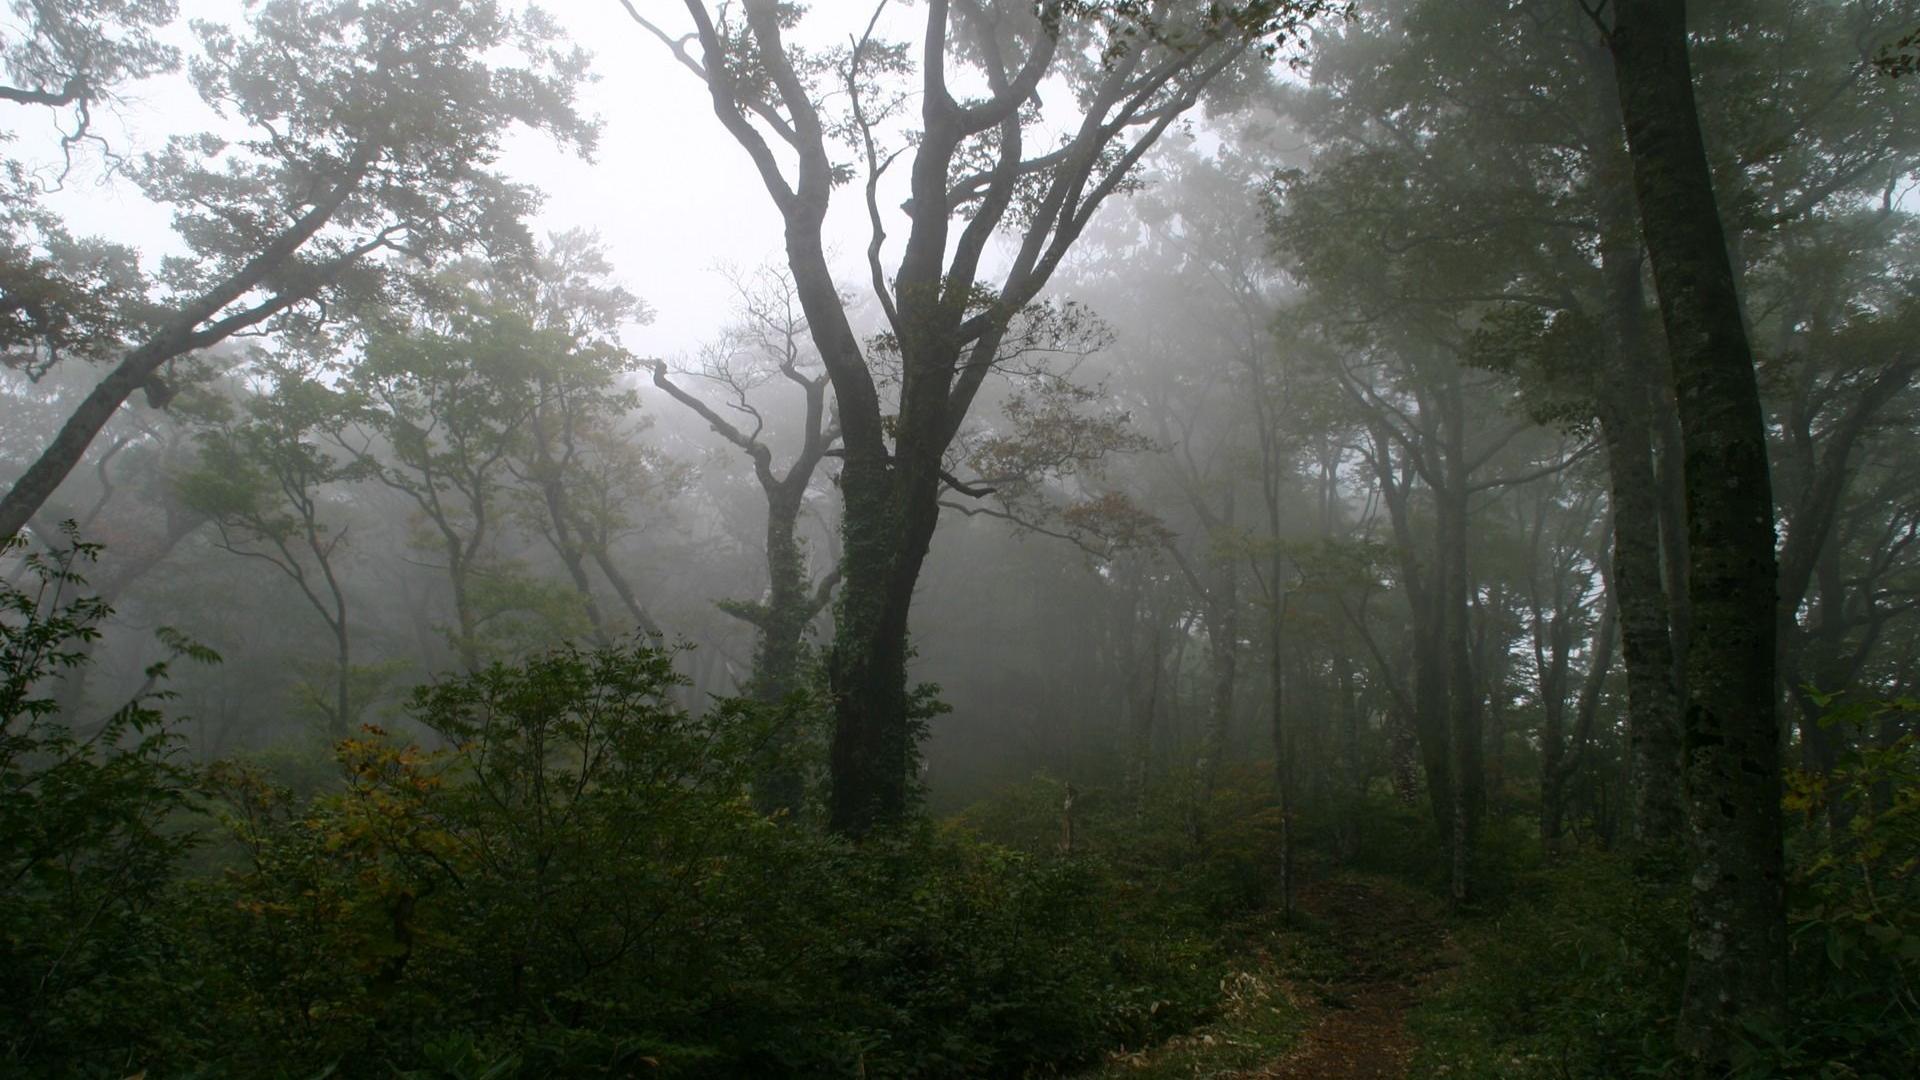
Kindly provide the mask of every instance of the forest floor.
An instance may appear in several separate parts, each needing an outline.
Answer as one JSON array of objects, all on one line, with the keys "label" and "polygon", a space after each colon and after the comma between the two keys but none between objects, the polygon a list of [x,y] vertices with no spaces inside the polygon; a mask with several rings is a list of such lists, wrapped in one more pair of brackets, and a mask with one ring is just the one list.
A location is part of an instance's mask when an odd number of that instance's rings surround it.
[{"label": "forest floor", "polygon": [[1415,1047],[1406,1018],[1432,984],[1460,961],[1435,899],[1383,878],[1340,875],[1305,885],[1296,899],[1297,916],[1292,927],[1281,926],[1277,912],[1249,933],[1245,969],[1223,981],[1224,1017],[1209,1027],[1144,1051],[1116,1056],[1092,1076],[1107,1078],[1209,1078],[1230,1080],[1402,1080]]},{"label": "forest floor", "polygon": [[1452,948],[1445,929],[1426,900],[1391,882],[1337,877],[1307,886],[1297,903],[1315,929],[1337,950],[1341,963],[1329,976],[1296,984],[1296,989],[1308,991],[1315,1018],[1291,1053],[1241,1076],[1287,1080],[1399,1080],[1405,1076],[1414,1045],[1407,1028],[1407,1013],[1420,999],[1430,981],[1453,965]]}]

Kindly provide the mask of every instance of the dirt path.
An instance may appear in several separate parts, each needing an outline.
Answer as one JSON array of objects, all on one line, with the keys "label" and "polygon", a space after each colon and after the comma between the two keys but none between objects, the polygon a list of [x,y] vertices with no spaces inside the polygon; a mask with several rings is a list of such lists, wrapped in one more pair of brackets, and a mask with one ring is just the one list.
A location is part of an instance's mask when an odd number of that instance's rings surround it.
[{"label": "dirt path", "polygon": [[1319,1011],[1318,1019],[1291,1054],[1258,1070],[1242,1074],[1247,1080],[1404,1080],[1414,1044],[1406,1028],[1406,1013],[1418,999],[1423,983],[1448,964],[1444,929],[1413,902],[1390,888],[1362,881],[1335,880],[1316,883],[1303,890],[1298,901],[1304,913],[1323,924],[1327,938],[1337,944],[1344,962],[1340,973],[1327,980],[1297,987]]}]

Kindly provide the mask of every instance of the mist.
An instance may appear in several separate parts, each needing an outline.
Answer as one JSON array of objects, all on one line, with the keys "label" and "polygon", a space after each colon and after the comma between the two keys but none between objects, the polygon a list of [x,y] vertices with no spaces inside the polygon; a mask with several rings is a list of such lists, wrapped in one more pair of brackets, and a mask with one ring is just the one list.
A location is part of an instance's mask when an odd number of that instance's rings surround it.
[{"label": "mist", "polygon": [[1250,3],[673,4],[620,0],[12,0],[0,18],[0,658],[0,1076],[1897,1076],[1920,1060],[1920,665],[1919,8],[1880,0],[1292,0]]}]

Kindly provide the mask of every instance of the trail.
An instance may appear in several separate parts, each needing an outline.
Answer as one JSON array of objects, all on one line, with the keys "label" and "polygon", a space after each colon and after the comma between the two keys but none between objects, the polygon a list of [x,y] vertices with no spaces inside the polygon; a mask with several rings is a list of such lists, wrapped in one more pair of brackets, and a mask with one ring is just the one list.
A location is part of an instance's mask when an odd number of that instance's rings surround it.
[{"label": "trail", "polygon": [[1252,1080],[1404,1080],[1414,1045],[1405,1020],[1429,978],[1449,965],[1445,929],[1407,897],[1389,888],[1357,880],[1328,880],[1309,885],[1297,898],[1302,911],[1323,925],[1328,939],[1338,943],[1344,962],[1342,971],[1330,980],[1299,987],[1318,1003],[1319,1019],[1286,1057],[1240,1076]]}]

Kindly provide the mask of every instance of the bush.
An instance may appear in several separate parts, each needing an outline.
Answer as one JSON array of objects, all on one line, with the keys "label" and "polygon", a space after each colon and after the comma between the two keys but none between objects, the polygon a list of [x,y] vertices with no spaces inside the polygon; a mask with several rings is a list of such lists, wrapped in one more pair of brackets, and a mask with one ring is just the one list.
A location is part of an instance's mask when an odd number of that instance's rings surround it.
[{"label": "bush", "polygon": [[[0,580],[0,1064],[34,1074],[55,1064],[73,1072],[113,1072],[144,1047],[172,1039],[163,1002],[174,995],[175,958],[159,912],[180,856],[193,842],[192,833],[170,826],[189,797],[189,777],[174,761],[175,741],[153,704],[165,694],[152,690],[167,674],[164,662],[148,668],[148,689],[87,731],[75,731],[52,697],[61,675],[83,665],[110,609],[98,599],[76,594],[85,586],[80,570],[99,550],[76,539],[69,524],[67,546],[50,553],[26,552],[21,540],[7,541],[0,553],[20,556],[30,588]],[[169,634],[174,651],[205,659],[212,655]]]},{"label": "bush", "polygon": [[746,796],[748,774],[771,721],[750,703],[730,702],[697,719],[671,704],[671,658],[646,650],[563,650],[417,691],[408,713],[446,744],[433,752],[370,728],[340,745],[345,789],[303,802],[245,766],[217,766],[208,777],[233,840],[226,874],[186,889],[212,997],[239,1030],[201,1060],[235,1076],[332,1070],[343,1076],[440,1069],[421,1075],[581,1075],[640,1070],[678,1076],[851,1075],[914,1077],[1012,1075],[1089,1060],[1116,1043],[1143,1041],[1197,1017],[1166,999],[1166,985],[1218,978],[1198,939],[1129,921],[1125,883],[1104,861],[1027,855],[923,823],[857,847],[756,815]]},{"label": "bush", "polygon": [[1497,910],[1458,932],[1469,956],[1460,973],[1414,1012],[1411,1023],[1422,1044],[1412,1074],[1480,1078],[1602,1078],[1662,1074],[1673,1060],[1670,1028],[1679,997],[1686,924],[1684,901],[1678,889],[1637,879],[1628,860],[1612,853],[1576,850],[1550,866],[1517,875]]},{"label": "bush", "polygon": [[1789,834],[1791,977],[1794,1025],[1787,1033],[1759,1033],[1752,1068],[1757,1076],[1776,1070],[1823,1076],[1902,1076],[1920,1056],[1920,740],[1911,729],[1883,742],[1876,734],[1903,730],[1920,702],[1862,700],[1832,708],[1821,723],[1852,731],[1851,750],[1831,773],[1789,772],[1785,805],[1800,818]]},{"label": "bush", "polygon": [[[1752,1030],[1734,1065],[1733,1077],[1905,1077],[1920,1058],[1920,797],[1920,737],[1904,728],[1920,703],[1863,701],[1832,710],[1825,723],[1854,729],[1853,748],[1830,774],[1789,772],[1785,802],[1799,816],[1788,837],[1791,1024],[1785,1031]],[[1415,1069],[1463,1077],[1601,1077],[1669,1074],[1679,1068],[1670,1033],[1680,1000],[1686,942],[1686,902],[1679,888],[1637,876],[1625,858],[1598,852],[1578,852],[1549,867],[1518,871],[1511,894],[1500,897],[1491,916],[1461,931],[1471,957],[1458,978],[1414,1015],[1425,1045]],[[1526,866],[1525,857],[1488,849],[1507,868]]]}]

